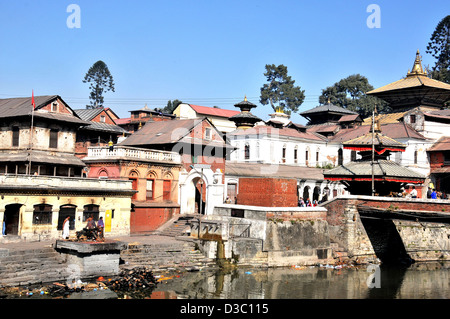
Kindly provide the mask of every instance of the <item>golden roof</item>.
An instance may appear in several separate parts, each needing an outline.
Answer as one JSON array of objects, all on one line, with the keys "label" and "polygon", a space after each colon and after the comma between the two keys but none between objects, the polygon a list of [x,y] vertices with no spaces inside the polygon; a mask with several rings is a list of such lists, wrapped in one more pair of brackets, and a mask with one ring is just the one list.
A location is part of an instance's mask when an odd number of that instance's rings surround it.
[{"label": "golden roof", "polygon": [[384,92],[409,88],[420,87],[424,86],[439,89],[450,90],[450,84],[435,80],[427,77],[427,72],[423,69],[419,52],[417,49],[416,57],[411,71],[408,71],[407,76],[404,78],[381,87],[367,92],[367,94],[375,94]]}]

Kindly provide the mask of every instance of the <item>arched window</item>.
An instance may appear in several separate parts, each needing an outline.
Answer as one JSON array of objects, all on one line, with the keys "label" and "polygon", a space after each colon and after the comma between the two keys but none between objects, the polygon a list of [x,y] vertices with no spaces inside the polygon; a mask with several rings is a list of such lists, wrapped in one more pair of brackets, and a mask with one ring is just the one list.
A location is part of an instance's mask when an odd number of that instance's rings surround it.
[{"label": "arched window", "polygon": [[156,173],[152,172],[151,172],[147,175],[146,186],[146,199],[149,200],[154,200],[155,193],[155,189]]},{"label": "arched window", "polygon": [[341,147],[338,151],[338,165],[342,165],[343,163],[343,151]]},{"label": "arched window", "polygon": [[250,159],[250,147],[249,143],[246,143],[244,149],[244,159],[246,160]]},{"label": "arched window", "polygon": [[165,176],[164,174],[163,185],[163,200],[165,201],[169,201],[171,200],[172,192],[172,181],[173,177],[170,173],[166,172]]},{"label": "arched window", "polygon": [[282,148],[282,162],[285,163],[286,161],[286,144],[284,144]]},{"label": "arched window", "polygon": [[[129,178],[128,178],[132,183],[132,190],[138,191],[138,180],[139,176],[137,172],[135,171],[131,171],[129,174]],[[136,199],[137,195],[137,193],[135,193],[132,197],[132,199]]]},{"label": "arched window", "polygon": [[294,163],[298,163],[298,146],[296,145],[294,149],[294,156],[293,154],[294,159]]}]

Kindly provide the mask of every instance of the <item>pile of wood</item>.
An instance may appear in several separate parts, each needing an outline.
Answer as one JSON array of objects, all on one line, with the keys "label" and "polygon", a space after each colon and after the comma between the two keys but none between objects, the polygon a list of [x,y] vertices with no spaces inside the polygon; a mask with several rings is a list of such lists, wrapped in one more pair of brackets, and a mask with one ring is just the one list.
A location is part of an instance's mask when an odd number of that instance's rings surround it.
[{"label": "pile of wood", "polygon": [[130,270],[123,270],[118,278],[112,280],[107,283],[109,289],[116,291],[127,291],[137,289],[145,289],[154,288],[157,283],[152,271],[144,267],[134,268]]}]

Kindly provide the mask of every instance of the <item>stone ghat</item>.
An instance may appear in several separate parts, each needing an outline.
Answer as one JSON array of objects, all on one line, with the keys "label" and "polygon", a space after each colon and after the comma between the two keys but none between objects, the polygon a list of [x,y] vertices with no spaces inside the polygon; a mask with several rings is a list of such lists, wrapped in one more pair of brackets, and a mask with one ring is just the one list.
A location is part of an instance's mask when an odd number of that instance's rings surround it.
[{"label": "stone ghat", "polygon": [[128,269],[143,266],[155,271],[171,269],[199,270],[203,268],[213,268],[217,267],[215,259],[205,257],[204,253],[199,250],[197,245],[192,241],[180,241],[176,242],[151,244],[129,243],[127,249],[121,251],[121,269]]},{"label": "stone ghat", "polygon": [[58,241],[54,243],[49,242],[40,248],[10,249],[0,248],[0,287],[28,286],[35,284],[58,282],[74,279],[78,276],[83,279],[92,278],[102,276],[117,275],[123,270],[141,267],[145,267],[155,272],[173,269],[191,271],[217,267],[214,259],[206,258],[193,241],[175,241],[171,240],[169,244],[159,243],[150,244],[113,242],[101,243],[87,243],[83,245],[69,241]]}]

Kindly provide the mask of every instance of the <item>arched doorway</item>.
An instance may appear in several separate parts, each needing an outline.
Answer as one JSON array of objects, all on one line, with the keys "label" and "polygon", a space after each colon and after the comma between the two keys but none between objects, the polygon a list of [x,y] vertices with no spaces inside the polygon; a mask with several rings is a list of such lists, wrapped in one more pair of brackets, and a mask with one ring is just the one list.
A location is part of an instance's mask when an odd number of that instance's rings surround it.
[{"label": "arched doorway", "polygon": [[314,189],[313,194],[313,201],[317,201],[318,203],[319,199],[320,191],[320,187],[318,186],[317,185]]},{"label": "arched doorway", "polygon": [[58,219],[58,223],[57,230],[62,230],[63,223],[66,217],[70,216],[69,227],[70,231],[75,229],[75,219],[76,207],[77,206],[68,204],[69,205],[64,205],[60,206],[59,214]]},{"label": "arched doorway", "polygon": [[310,188],[309,186],[305,186],[303,192],[303,199],[305,202],[308,198],[310,201]]},{"label": "arched doorway", "polygon": [[19,229],[20,209],[22,205],[23,204],[10,204],[5,206],[5,209],[3,221],[3,234],[6,235],[18,235],[19,233]]},{"label": "arched doorway", "polygon": [[197,177],[192,180],[195,190],[195,213],[204,215],[205,214],[206,192],[206,184],[204,180],[200,177]]}]

